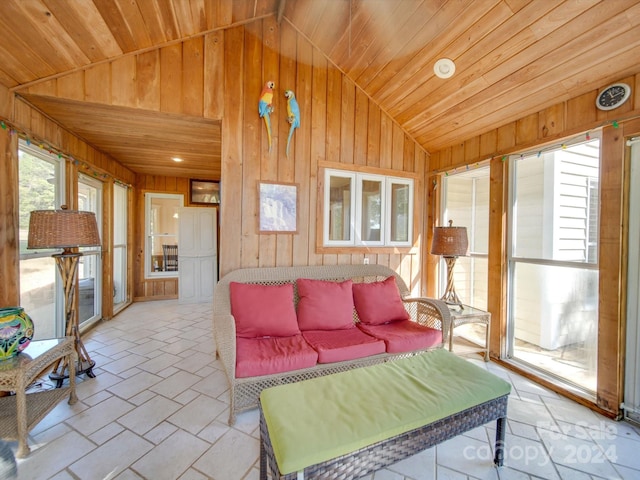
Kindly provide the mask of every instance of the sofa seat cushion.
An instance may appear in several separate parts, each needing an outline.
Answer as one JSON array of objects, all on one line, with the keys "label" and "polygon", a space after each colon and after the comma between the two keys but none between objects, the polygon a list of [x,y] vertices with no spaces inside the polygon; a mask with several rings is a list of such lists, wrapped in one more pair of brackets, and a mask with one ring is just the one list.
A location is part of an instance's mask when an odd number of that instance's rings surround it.
[{"label": "sofa seat cushion", "polygon": [[386,280],[382,281],[367,283],[354,283],[352,287],[354,302],[360,321],[365,324],[374,325],[386,323],[393,321],[410,319],[410,317],[404,306],[403,302],[394,277],[390,276]]},{"label": "sofa seat cushion", "polygon": [[281,285],[266,285],[231,282],[229,286],[231,307],[231,312],[235,319],[237,336],[246,338],[269,337],[285,337],[300,334],[293,299],[293,284],[289,283]]},{"label": "sofa seat cushion", "polygon": [[352,280],[339,282],[309,279],[297,279],[297,285],[299,300],[297,306],[297,317],[300,330],[330,330],[354,328],[354,306],[352,288]]},{"label": "sofa seat cushion", "polygon": [[318,358],[318,354],[304,339],[301,334],[285,337],[248,338],[236,337],[236,377],[241,378],[281,373],[316,366]]},{"label": "sofa seat cushion", "polygon": [[430,328],[409,320],[401,320],[380,325],[370,325],[358,323],[358,327],[364,332],[385,342],[387,353],[399,353],[430,348],[437,346],[442,343],[442,331]]},{"label": "sofa seat cushion", "polygon": [[303,331],[302,334],[307,342],[318,352],[318,363],[328,363],[346,361],[373,355],[384,353],[386,347],[384,341],[375,338],[366,334],[354,326],[352,328],[332,331],[323,330],[307,331]]}]

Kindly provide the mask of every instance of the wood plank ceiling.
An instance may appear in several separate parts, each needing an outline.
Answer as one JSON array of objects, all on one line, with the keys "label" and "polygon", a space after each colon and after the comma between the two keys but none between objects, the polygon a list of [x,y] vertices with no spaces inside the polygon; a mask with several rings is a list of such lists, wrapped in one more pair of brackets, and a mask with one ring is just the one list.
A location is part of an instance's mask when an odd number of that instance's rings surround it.
[{"label": "wood plank ceiling", "polygon": [[[200,0],[103,0],[63,2],[56,0],[3,0],[0,4],[0,83],[18,93],[24,86],[68,72],[234,24],[273,14],[294,25],[428,151],[439,150],[567,99],[585,94],[596,94],[599,88],[640,71],[640,0]],[[120,144],[123,138],[103,128],[91,128],[82,123],[82,105],[30,97],[31,102],[132,169],[142,173],[144,152]],[[107,122],[120,121],[125,129],[130,118],[128,142],[135,143],[135,136],[150,138],[148,161],[154,155],[150,133],[140,126],[154,115],[157,122],[178,121],[160,113],[123,111],[103,109]],[[433,67],[440,57],[455,60],[456,72],[449,80],[435,77]],[[210,143],[201,149],[211,155]],[[144,120],[134,119],[135,115],[147,116]]]}]

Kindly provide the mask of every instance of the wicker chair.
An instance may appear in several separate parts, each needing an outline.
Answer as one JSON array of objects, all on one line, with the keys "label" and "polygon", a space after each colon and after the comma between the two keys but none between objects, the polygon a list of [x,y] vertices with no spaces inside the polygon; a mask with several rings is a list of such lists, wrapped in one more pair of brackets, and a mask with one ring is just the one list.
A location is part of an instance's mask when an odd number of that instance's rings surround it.
[{"label": "wicker chair", "polygon": [[[389,277],[394,276],[405,306],[413,321],[445,332],[449,332],[450,312],[443,301],[427,298],[409,298],[410,293],[403,279],[391,269],[381,265],[336,265],[332,266],[308,266],[240,269],[225,275],[216,285],[214,293],[213,318],[213,327],[217,350],[217,355],[220,359],[229,382],[230,390],[230,411],[229,424],[233,426],[237,412],[257,408],[260,392],[265,388],[285,383],[289,383],[348,370],[353,368],[371,365],[417,353],[413,352],[394,354],[385,353],[349,361],[317,365],[313,367],[282,373],[254,377],[236,378],[236,344],[235,321],[231,313],[229,290],[230,282],[250,283],[266,285],[295,284],[296,279],[303,278],[339,281],[350,279],[355,283],[380,281]],[[294,287],[294,302],[298,301]],[[358,322],[357,314],[354,313],[354,321]]]}]

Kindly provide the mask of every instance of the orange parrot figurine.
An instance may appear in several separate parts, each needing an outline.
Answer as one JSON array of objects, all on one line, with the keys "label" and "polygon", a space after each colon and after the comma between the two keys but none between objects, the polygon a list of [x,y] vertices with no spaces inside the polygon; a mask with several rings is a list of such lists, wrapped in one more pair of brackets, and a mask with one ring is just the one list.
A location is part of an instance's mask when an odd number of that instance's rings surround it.
[{"label": "orange parrot figurine", "polygon": [[273,90],[276,84],[272,81],[267,81],[265,84],[260,96],[258,108],[259,108],[259,116],[264,119],[265,125],[267,130],[269,150],[271,153],[272,142],[270,118],[270,115],[273,111],[272,103],[273,97]]}]

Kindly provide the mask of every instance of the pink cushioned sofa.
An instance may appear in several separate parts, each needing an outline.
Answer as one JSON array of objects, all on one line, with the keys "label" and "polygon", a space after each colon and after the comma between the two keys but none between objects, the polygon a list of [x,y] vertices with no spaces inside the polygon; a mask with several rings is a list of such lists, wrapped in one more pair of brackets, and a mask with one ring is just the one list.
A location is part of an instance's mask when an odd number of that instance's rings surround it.
[{"label": "pink cushioned sofa", "polygon": [[449,312],[443,301],[427,298],[411,298],[405,282],[392,269],[379,265],[335,265],[240,269],[227,274],[217,283],[214,295],[213,324],[217,351],[230,384],[230,425],[238,412],[257,407],[260,393],[264,388],[284,383],[289,383],[378,363],[443,347],[443,332],[448,332]]}]

